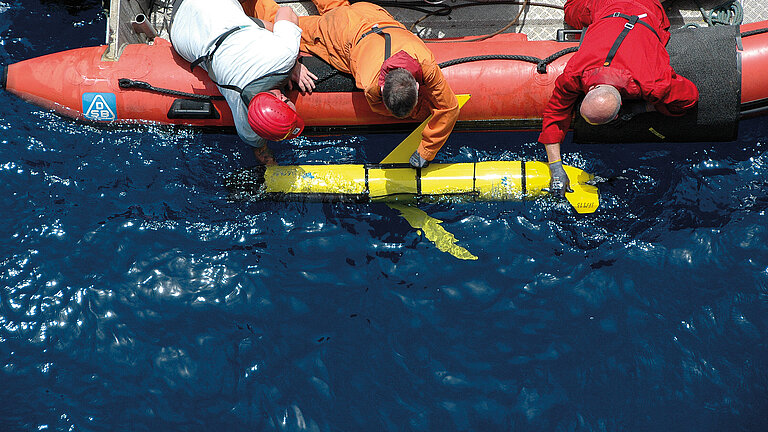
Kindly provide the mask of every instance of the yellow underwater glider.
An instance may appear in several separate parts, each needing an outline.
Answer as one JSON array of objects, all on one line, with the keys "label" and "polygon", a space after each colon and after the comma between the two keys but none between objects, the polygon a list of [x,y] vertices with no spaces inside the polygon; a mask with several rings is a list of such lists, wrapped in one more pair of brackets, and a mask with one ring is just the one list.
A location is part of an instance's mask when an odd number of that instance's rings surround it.
[{"label": "yellow underwater glider", "polygon": [[[545,163],[533,161],[489,161],[462,163],[431,164],[421,169],[415,169],[406,163],[305,165],[256,167],[233,174],[226,180],[230,191],[246,193],[267,200],[290,201],[351,202],[357,203],[378,202],[464,200],[473,201],[518,201],[547,195],[549,183],[549,169]],[[578,213],[593,213],[600,204],[596,186],[590,185],[593,176],[577,168],[565,167],[571,181],[572,192],[565,196]]]},{"label": "yellow underwater glider", "polygon": [[[458,201],[517,201],[548,195],[547,189],[550,181],[549,169],[545,163],[536,161],[497,161],[433,164],[421,169],[413,169],[407,161],[420,143],[422,130],[428,122],[428,118],[388,155],[379,164],[343,164],[276,166],[258,166],[234,173],[226,179],[226,184],[235,199],[245,196],[268,200],[292,201],[347,202],[361,203],[372,202],[384,202],[400,212],[414,228],[423,230],[426,236],[442,250],[462,259],[477,259],[474,255],[457,245],[455,237],[442,228],[439,221],[415,207],[412,203],[447,200]],[[578,168],[565,166],[573,192],[566,193],[566,198],[578,213],[592,213],[599,207],[599,195],[597,187],[591,184],[593,176]],[[460,106],[469,99],[469,95],[458,95]]]}]

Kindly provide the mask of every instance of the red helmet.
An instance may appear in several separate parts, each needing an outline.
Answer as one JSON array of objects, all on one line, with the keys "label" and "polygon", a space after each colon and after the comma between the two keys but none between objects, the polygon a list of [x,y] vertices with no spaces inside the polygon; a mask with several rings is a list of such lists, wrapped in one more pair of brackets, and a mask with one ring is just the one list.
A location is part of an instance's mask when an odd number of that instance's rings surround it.
[{"label": "red helmet", "polygon": [[271,92],[260,92],[255,95],[249,104],[248,111],[248,122],[252,129],[261,137],[273,141],[278,141],[293,138],[301,134],[304,127],[304,122],[294,109]]}]

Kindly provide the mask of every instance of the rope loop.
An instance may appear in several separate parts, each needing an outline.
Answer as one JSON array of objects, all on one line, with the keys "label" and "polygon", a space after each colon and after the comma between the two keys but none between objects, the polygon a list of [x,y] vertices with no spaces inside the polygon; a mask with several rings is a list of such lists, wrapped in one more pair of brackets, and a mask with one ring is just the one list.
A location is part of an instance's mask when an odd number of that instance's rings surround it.
[{"label": "rope loop", "polygon": [[477,61],[498,60],[504,60],[521,61],[536,64],[537,73],[542,74],[547,74],[547,65],[553,61],[567,54],[578,51],[578,47],[574,46],[569,48],[564,49],[553,54],[544,59],[533,56],[512,54],[494,55],[483,55],[459,58],[446,61],[438,64],[438,66],[442,69],[459,64]]},{"label": "rope loop", "polygon": [[710,10],[704,9],[697,0],[696,2],[705,22],[710,26],[723,25],[740,25],[743,21],[743,8],[741,4],[738,0],[729,0]]}]

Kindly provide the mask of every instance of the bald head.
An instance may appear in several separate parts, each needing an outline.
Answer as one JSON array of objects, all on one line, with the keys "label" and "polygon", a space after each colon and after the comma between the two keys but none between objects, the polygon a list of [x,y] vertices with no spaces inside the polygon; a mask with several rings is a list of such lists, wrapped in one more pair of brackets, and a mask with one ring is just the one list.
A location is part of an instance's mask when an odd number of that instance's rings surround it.
[{"label": "bald head", "polygon": [[614,86],[604,85],[599,85],[588,91],[581,105],[580,110],[581,115],[589,124],[596,125],[604,124],[614,120],[617,116],[621,106],[621,96],[619,92]]}]

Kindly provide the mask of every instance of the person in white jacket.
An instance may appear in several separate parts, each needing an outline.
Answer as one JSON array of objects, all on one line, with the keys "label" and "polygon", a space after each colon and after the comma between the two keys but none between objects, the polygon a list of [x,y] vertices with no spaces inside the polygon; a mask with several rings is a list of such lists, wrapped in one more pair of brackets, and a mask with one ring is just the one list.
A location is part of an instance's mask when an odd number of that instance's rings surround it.
[{"label": "person in white jacket", "polygon": [[171,44],[177,52],[194,67],[199,66],[207,72],[226,100],[231,110],[239,137],[254,148],[254,153],[260,162],[266,164],[275,164],[274,157],[266,145],[266,140],[277,141],[293,138],[301,134],[304,124],[294,105],[282,92],[293,77],[302,91],[312,91],[315,78],[304,66],[297,62],[301,32],[296,15],[290,7],[282,7],[272,23],[262,23],[247,16],[237,0],[175,0],[170,27]]}]

